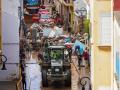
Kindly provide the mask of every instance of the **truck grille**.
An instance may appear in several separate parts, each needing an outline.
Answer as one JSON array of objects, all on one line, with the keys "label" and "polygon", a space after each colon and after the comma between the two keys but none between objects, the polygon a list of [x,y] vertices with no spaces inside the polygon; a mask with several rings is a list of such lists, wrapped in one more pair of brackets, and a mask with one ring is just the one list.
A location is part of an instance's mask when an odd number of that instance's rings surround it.
[{"label": "truck grille", "polygon": [[63,72],[62,68],[58,67],[54,67],[53,69],[52,67],[52,72],[50,73],[55,74],[62,74]]}]

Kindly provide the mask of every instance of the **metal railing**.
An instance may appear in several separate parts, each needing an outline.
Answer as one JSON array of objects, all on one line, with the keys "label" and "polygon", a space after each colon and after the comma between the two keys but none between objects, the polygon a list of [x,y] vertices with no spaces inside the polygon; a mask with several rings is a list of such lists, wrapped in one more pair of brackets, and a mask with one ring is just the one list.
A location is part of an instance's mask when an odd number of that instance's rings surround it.
[{"label": "metal railing", "polygon": [[[82,90],[91,90],[91,84],[89,84],[89,89],[85,89],[85,86],[88,85],[86,84],[90,82],[90,78],[85,76],[86,77],[80,77],[80,73],[78,69],[77,68],[77,67],[73,61],[71,59],[71,62],[75,68],[77,73],[79,76],[79,82],[78,82],[82,87],[81,86]],[[80,66],[83,67],[85,66]],[[72,57],[72,59],[73,59],[73,58]],[[74,57],[74,59],[75,59],[75,58]],[[88,79],[88,80],[87,81],[87,79]]]},{"label": "metal railing", "polygon": [[[80,79],[80,84],[82,86],[82,90],[86,90],[85,87],[87,85],[87,83],[89,83],[90,79],[89,77],[83,77]],[[91,90],[91,84],[89,84],[89,90]],[[85,79],[88,79],[88,80]],[[89,80],[89,81],[88,81]]]}]

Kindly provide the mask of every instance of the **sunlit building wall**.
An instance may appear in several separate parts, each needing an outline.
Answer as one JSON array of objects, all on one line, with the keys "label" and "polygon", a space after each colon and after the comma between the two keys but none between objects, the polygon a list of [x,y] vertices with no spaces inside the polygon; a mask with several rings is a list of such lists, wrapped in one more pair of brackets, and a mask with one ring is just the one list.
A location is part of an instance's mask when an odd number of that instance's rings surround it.
[{"label": "sunlit building wall", "polygon": [[21,0],[0,0],[1,2],[1,14],[0,14],[2,18],[1,19],[1,26],[2,28],[0,30],[1,30],[2,38],[2,54],[4,54],[7,58],[6,66],[5,64],[7,70],[1,70],[2,67],[0,67],[0,81],[9,81],[17,79],[19,76],[19,27],[20,23],[18,22],[20,22],[18,14],[18,7],[20,6],[20,2],[19,1]]},{"label": "sunlit building wall", "polygon": [[113,90],[112,88],[113,76],[113,72],[112,74],[113,69],[112,65],[113,62],[111,58],[111,41],[112,23],[112,9],[111,0],[90,0],[90,8],[91,14],[90,12],[91,32],[91,76],[92,90]]}]

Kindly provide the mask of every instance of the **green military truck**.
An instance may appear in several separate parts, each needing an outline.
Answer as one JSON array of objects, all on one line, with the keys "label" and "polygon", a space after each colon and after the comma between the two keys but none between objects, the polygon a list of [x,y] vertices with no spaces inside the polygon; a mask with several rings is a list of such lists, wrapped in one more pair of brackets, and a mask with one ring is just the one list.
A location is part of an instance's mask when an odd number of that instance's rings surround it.
[{"label": "green military truck", "polygon": [[41,66],[42,67],[41,71],[42,69],[42,83],[43,87],[48,87],[50,81],[51,82],[57,81],[59,82],[64,81],[65,85],[67,86],[71,86],[71,54],[70,50],[63,45],[64,46],[48,46],[46,50],[45,51],[44,55],[44,59]]}]

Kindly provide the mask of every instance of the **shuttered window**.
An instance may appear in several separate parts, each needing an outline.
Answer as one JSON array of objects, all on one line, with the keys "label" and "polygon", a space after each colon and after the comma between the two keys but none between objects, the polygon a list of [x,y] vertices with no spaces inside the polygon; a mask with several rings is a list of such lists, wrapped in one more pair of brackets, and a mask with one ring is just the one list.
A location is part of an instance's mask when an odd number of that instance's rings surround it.
[{"label": "shuttered window", "polygon": [[111,22],[112,24],[111,20],[112,22],[111,15],[110,13],[105,13],[101,15],[100,18],[100,22],[101,20],[100,25],[100,46],[111,46],[111,28],[112,30],[111,25],[112,25]]}]

